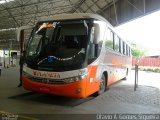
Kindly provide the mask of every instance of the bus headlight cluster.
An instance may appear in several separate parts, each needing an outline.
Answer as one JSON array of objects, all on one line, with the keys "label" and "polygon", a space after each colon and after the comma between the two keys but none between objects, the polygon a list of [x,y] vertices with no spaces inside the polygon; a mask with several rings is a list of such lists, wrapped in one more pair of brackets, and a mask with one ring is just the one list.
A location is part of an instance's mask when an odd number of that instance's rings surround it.
[{"label": "bus headlight cluster", "polygon": [[82,80],[87,77],[88,73],[88,69],[86,67],[85,69],[81,69],[79,72],[78,76],[73,77],[64,79],[65,82],[68,83],[76,82]]},{"label": "bus headlight cluster", "polygon": [[66,78],[64,79],[65,83],[69,83],[76,82],[80,80],[78,76],[74,76],[76,77]]}]

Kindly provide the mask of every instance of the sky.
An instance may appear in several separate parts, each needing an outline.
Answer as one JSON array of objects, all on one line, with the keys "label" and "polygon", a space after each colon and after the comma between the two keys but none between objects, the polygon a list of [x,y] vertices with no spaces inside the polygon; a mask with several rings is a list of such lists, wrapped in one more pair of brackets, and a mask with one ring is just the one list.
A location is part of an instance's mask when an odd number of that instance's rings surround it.
[{"label": "sky", "polygon": [[155,12],[131,21],[121,25],[115,28],[115,29],[120,36],[126,40],[131,42],[136,43],[148,50],[148,55],[160,55],[160,11],[156,12]]}]

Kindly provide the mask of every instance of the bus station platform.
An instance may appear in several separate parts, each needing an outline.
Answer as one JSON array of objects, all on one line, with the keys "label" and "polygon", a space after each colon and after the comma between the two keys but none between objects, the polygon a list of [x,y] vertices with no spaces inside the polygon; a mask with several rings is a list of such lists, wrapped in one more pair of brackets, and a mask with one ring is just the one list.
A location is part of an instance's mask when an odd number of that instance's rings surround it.
[{"label": "bus station platform", "polygon": [[26,117],[26,119],[32,119],[28,116],[34,116],[38,115],[69,114],[104,114],[102,113],[109,114],[160,114],[160,88],[158,80],[160,80],[160,75],[157,73],[153,73],[139,72],[139,85],[135,92],[134,89],[134,71],[131,71],[129,74],[128,80],[119,82],[113,85],[103,94],[97,97],[90,96],[90,97],[83,99],[76,99],[64,97],[49,95],[40,93],[32,92],[25,90],[21,87],[16,87],[19,83],[19,67],[11,67],[13,68],[2,69],[2,74],[0,78],[0,115],[6,113],[10,113],[19,115],[20,114]]}]

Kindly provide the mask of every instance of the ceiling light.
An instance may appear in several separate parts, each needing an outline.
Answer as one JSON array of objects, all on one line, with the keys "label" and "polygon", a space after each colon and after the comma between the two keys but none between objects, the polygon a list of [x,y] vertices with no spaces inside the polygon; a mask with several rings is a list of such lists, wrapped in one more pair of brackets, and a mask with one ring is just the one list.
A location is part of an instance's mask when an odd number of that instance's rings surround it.
[{"label": "ceiling light", "polygon": [[15,0],[0,0],[0,4],[2,4],[13,1]]},{"label": "ceiling light", "polygon": [[5,0],[1,0],[0,3],[1,4],[6,3],[6,1]]}]

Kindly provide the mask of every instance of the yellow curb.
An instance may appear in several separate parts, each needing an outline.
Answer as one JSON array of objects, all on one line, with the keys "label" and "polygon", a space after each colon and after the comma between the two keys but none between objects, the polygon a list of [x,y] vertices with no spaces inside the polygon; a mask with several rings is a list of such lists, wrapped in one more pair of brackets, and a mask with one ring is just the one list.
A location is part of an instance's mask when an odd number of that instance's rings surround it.
[{"label": "yellow curb", "polygon": [[[14,120],[40,120],[36,118],[33,118],[33,117],[28,117],[28,116],[18,115],[13,113],[9,113],[10,112],[0,111],[0,114],[2,118],[3,116],[6,117],[6,120],[7,118],[10,118]],[[5,119],[5,118],[4,119]]]}]

